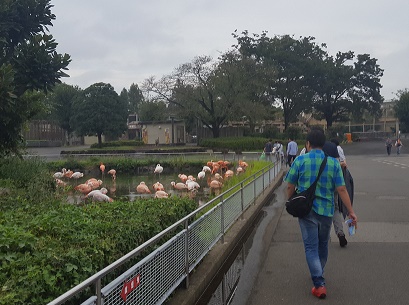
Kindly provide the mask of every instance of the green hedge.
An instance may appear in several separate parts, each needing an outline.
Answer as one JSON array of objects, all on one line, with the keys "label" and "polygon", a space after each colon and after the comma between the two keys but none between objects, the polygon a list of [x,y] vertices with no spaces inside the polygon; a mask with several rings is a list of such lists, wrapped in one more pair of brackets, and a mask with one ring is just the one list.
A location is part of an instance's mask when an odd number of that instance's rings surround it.
[{"label": "green hedge", "polygon": [[204,147],[210,148],[216,151],[220,151],[227,150],[238,152],[243,151],[262,151],[268,139],[264,138],[250,137],[233,137],[231,138],[216,138],[202,139],[199,144]]},{"label": "green hedge", "polygon": [[97,144],[99,143],[93,144],[89,147],[91,148],[100,148],[111,147],[130,146],[140,146],[144,145],[144,142],[139,140],[129,140],[125,141],[113,141],[101,143],[101,145]]},{"label": "green hedge", "polygon": [[43,204],[30,207],[17,207],[12,210],[2,211],[2,219],[0,223],[0,259],[2,263],[0,269],[0,282],[2,286],[0,293],[0,304],[4,305],[17,304],[44,304],[57,297],[154,236],[196,208],[196,203],[190,199],[170,198],[161,200],[152,199],[135,202],[118,202],[99,204],[92,204],[83,207],[79,207],[58,202],[48,202],[47,206]]}]

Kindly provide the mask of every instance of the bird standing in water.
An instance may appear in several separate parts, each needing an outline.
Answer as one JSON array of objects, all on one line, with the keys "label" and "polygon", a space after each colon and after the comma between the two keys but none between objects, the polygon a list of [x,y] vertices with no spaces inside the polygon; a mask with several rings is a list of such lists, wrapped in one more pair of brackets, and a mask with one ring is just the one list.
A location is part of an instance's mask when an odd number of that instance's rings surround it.
[{"label": "bird standing in water", "polygon": [[99,167],[101,171],[102,175],[102,177],[104,177],[105,167],[105,165],[101,162]]},{"label": "bird standing in water", "polygon": [[143,180],[136,188],[137,193],[142,194],[144,194],[151,193],[150,189],[148,187]]},{"label": "bird standing in water", "polygon": [[160,179],[160,175],[163,171],[163,167],[159,164],[157,164],[154,171],[154,174],[158,174],[159,176]]},{"label": "bird standing in water", "polygon": [[115,180],[116,180],[116,170],[114,169],[110,169],[108,172],[108,174],[112,175],[112,179]]}]

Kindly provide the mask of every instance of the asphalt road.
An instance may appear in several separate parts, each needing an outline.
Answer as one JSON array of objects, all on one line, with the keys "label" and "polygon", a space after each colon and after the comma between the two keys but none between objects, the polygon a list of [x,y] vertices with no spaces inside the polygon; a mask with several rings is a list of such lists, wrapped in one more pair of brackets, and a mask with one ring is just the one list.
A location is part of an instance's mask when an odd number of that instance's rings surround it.
[{"label": "asphalt road", "polygon": [[[256,252],[262,253],[262,259],[256,263],[249,255],[243,269],[250,271],[242,274],[232,305],[303,304],[372,304],[376,305],[391,304],[409,304],[409,262],[408,258],[409,250],[409,156],[403,148],[401,155],[396,156],[396,149],[392,150],[391,156],[387,156],[384,142],[368,142],[343,145],[349,168],[354,178],[355,190],[354,208],[359,220],[356,236],[347,236],[348,244],[344,249],[340,247],[337,237],[332,231],[328,260],[325,272],[327,287],[327,299],[320,300],[310,294],[312,284],[305,258],[298,221],[287,213],[284,208],[285,196],[285,183],[276,191],[277,197],[274,206],[276,214],[271,221],[277,223],[275,228],[258,234],[262,245]],[[265,228],[271,228],[268,224]]]}]

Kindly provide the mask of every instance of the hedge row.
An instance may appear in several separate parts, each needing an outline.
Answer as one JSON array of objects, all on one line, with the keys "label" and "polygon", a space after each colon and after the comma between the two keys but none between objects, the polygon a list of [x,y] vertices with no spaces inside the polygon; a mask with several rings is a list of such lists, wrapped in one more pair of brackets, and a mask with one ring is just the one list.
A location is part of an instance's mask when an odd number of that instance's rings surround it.
[{"label": "hedge row", "polygon": [[140,146],[144,145],[144,142],[139,140],[123,140],[119,141],[113,141],[101,143],[101,145],[97,144],[99,143],[93,144],[89,147],[91,148],[100,148],[111,147],[130,146]]}]

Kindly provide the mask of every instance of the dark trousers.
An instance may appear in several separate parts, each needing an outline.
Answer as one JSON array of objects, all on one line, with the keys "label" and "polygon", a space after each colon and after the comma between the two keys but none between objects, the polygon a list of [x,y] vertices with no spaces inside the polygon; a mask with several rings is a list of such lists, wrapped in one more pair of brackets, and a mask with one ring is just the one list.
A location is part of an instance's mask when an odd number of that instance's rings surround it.
[{"label": "dark trousers", "polygon": [[296,156],[297,155],[288,155],[287,163],[290,167],[291,165],[294,160]]}]

